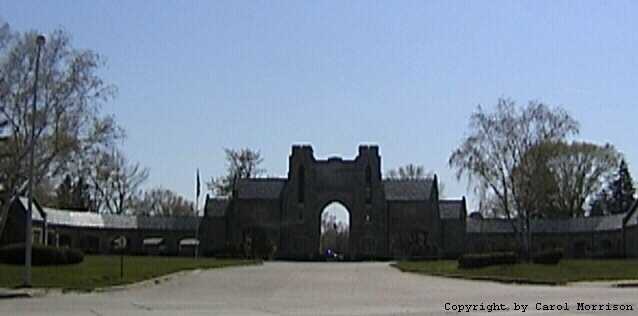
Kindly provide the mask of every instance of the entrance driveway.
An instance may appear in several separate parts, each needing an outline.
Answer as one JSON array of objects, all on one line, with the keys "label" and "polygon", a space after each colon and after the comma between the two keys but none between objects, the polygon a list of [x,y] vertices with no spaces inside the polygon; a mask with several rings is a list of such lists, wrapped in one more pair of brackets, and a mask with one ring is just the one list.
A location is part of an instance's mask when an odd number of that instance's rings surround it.
[{"label": "entrance driveway", "polygon": [[[39,298],[2,300],[0,304],[0,315],[246,315],[455,315],[459,313],[444,310],[462,304],[483,304],[487,308],[491,303],[501,304],[511,309],[497,315],[520,315],[521,311],[514,311],[514,304],[529,304],[525,315],[542,313],[546,315],[636,315],[638,306],[638,288],[602,288],[595,285],[564,287],[509,285],[495,283],[431,277],[399,272],[385,263],[309,263],[269,262],[262,265],[193,272],[154,286],[130,288],[126,290],[102,293],[53,295]],[[609,311],[584,313],[576,310],[578,302],[589,304],[633,304],[634,311],[625,313]],[[535,305],[539,302],[546,305],[568,305],[570,311],[544,313],[536,310]],[[474,315],[494,315],[481,310],[470,313]]]}]

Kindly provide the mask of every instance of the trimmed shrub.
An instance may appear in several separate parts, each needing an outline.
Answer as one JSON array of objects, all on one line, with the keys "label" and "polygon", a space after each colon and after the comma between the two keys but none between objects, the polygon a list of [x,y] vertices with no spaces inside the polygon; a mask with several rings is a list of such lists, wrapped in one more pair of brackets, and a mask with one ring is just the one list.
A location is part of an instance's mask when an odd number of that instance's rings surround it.
[{"label": "trimmed shrub", "polygon": [[533,256],[532,261],[536,264],[543,264],[554,265],[558,264],[563,257],[563,250],[561,249],[550,249],[552,250],[547,250],[540,252]]},{"label": "trimmed shrub", "polygon": [[64,250],[66,257],[66,263],[69,264],[75,264],[83,262],[84,256],[83,252],[78,249],[66,248],[61,248]]},{"label": "trimmed shrub", "polygon": [[224,247],[220,249],[211,250],[204,253],[204,256],[210,257],[221,258],[246,258],[245,253],[241,244],[237,244],[228,242],[230,243],[226,243]]},{"label": "trimmed shrub", "polygon": [[[82,262],[84,258],[84,254],[80,250],[67,248],[58,248],[40,245],[33,245],[32,250],[32,264],[35,266],[58,265],[75,264]],[[19,244],[12,244],[0,248],[0,262],[8,264],[20,265],[25,263],[25,245],[21,243]]]},{"label": "trimmed shrub", "polygon": [[458,262],[461,269],[466,269],[479,268],[494,265],[507,265],[516,264],[518,260],[518,255],[514,252],[495,252],[491,253],[471,254],[464,255],[459,258]]}]

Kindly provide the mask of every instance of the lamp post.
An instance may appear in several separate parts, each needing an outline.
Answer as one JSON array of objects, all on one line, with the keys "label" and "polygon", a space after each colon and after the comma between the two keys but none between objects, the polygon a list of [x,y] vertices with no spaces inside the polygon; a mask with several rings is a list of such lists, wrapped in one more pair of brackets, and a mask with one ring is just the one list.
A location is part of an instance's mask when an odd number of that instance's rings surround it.
[{"label": "lamp post", "polygon": [[36,39],[37,48],[35,68],[33,92],[32,114],[31,121],[30,150],[29,156],[28,187],[27,186],[28,194],[28,204],[26,217],[25,240],[25,260],[24,283],[24,287],[31,287],[32,246],[33,242],[32,227],[33,197],[35,158],[35,139],[36,117],[37,90],[38,84],[38,79],[40,56],[42,47],[45,43],[46,39],[43,35],[38,35]]}]

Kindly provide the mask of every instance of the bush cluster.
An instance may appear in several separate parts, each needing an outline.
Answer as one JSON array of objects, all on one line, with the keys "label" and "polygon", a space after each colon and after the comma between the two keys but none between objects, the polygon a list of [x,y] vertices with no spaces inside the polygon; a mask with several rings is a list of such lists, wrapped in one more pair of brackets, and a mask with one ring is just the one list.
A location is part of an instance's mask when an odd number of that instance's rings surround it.
[{"label": "bush cluster", "polygon": [[[84,258],[84,254],[80,250],[68,248],[58,248],[40,245],[33,245],[32,252],[32,264],[38,266],[76,264],[82,262]],[[25,260],[25,245],[22,243],[18,244],[12,244],[0,248],[0,262],[8,264],[16,264],[14,265],[24,264]]]},{"label": "bush cluster", "polygon": [[533,256],[532,261],[536,264],[548,264],[553,265],[558,264],[563,257],[563,250],[561,249],[550,249],[552,250],[547,250],[540,252]]},{"label": "bush cluster", "polygon": [[233,243],[226,243],[223,248],[207,251],[203,254],[208,257],[225,258],[246,258],[245,252],[241,244]]},{"label": "bush cluster", "polygon": [[518,260],[518,255],[514,252],[492,252],[494,253],[471,254],[467,254],[460,257],[458,261],[460,269],[467,269],[484,267],[493,265],[497,265],[516,264]]}]

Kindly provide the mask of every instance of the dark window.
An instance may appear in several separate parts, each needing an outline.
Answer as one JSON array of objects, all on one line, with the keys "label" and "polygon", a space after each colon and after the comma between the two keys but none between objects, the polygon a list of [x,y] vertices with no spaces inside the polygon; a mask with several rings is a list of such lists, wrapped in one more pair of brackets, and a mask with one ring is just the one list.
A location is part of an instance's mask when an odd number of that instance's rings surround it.
[{"label": "dark window", "polygon": [[365,190],[366,190],[365,194],[366,198],[366,202],[367,204],[371,203],[372,197],[371,183],[372,179],[371,171],[371,167],[368,165],[366,168],[365,174],[366,186]]},{"label": "dark window", "polygon": [[578,241],[580,242],[576,242],[573,247],[574,251],[574,257],[578,258],[582,258],[586,256],[587,246],[587,244],[583,241]]},{"label": "dark window", "polygon": [[84,251],[90,254],[98,253],[99,251],[100,240],[98,237],[92,236],[85,236],[82,241],[82,247]]},{"label": "dark window", "polygon": [[298,202],[300,203],[304,203],[305,195],[305,176],[304,167],[300,165],[299,169],[298,188]]},{"label": "dark window", "polygon": [[62,247],[71,247],[72,245],[71,237],[69,235],[61,234],[59,236],[59,246]]},{"label": "dark window", "polygon": [[422,247],[425,247],[427,243],[428,232],[419,232],[418,237],[418,245]]},{"label": "dark window", "polygon": [[609,240],[601,240],[600,243],[600,248],[599,250],[603,252],[611,252],[613,249],[613,245],[611,241]]},{"label": "dark window", "polygon": [[53,246],[57,246],[56,243],[56,234],[53,232],[49,231],[47,234],[47,245]]}]

